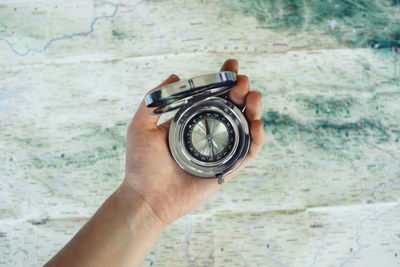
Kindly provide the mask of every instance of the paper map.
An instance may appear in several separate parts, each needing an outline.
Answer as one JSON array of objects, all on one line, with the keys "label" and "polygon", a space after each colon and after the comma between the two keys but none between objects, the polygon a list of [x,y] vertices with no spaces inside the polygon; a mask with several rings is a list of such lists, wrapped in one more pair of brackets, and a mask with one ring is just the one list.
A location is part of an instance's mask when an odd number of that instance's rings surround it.
[{"label": "paper map", "polygon": [[173,73],[185,78],[218,71],[227,58],[236,58],[239,62],[239,74],[246,74],[251,82],[251,89],[262,92],[266,144],[256,159],[201,208],[175,222],[167,228],[142,266],[400,266],[400,1],[349,1],[327,0],[294,1],[250,0],[157,1],[1,0],[0,8],[0,266],[41,266],[64,246],[121,182],[124,175],[125,134],[128,123],[145,93]]}]

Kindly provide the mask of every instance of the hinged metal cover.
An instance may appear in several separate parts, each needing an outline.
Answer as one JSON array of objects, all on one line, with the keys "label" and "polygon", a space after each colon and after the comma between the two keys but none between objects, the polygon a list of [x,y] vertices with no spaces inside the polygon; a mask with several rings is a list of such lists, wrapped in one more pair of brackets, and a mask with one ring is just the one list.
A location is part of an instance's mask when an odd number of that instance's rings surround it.
[{"label": "hinged metal cover", "polygon": [[146,95],[145,100],[148,107],[158,107],[152,113],[158,114],[170,111],[178,108],[188,103],[209,97],[210,96],[215,96],[223,94],[232,89],[236,84],[236,72],[224,71],[218,73],[198,76],[187,80],[183,80],[172,83],[162,87]]}]

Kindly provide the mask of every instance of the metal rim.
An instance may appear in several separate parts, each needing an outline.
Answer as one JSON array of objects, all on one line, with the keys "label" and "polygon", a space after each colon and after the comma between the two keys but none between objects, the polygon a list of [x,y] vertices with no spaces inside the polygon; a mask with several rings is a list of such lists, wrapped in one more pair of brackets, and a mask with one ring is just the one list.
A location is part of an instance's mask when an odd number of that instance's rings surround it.
[{"label": "metal rim", "polygon": [[[210,166],[214,166],[222,164],[225,164],[227,161],[237,149],[239,141],[239,134],[238,136],[239,129],[230,116],[229,116],[224,112],[222,112],[219,108],[214,106],[207,107],[207,111],[213,111],[217,112],[221,114],[227,118],[231,124],[234,130],[235,140],[234,146],[228,155],[224,158],[218,161],[214,162],[203,162],[195,158],[194,158],[190,155],[185,146],[182,152],[186,157],[191,157],[193,162],[199,165]],[[204,112],[206,110],[199,109],[186,118],[180,132],[181,136],[180,135],[180,140],[183,140],[183,131],[186,127],[188,122],[195,116],[200,113]]]},{"label": "metal rim", "polygon": [[224,71],[222,72],[198,76],[187,80],[183,80],[172,83],[162,87],[150,93],[145,96],[146,105],[149,107],[157,107],[154,112],[154,113],[158,114],[170,111],[178,108],[188,103],[200,100],[210,96],[220,95],[229,91],[236,85],[236,72]]},{"label": "metal rim", "polygon": [[[250,144],[250,139],[248,123],[240,110],[230,102],[219,97],[209,97],[198,102],[182,107],[177,113],[173,119],[169,131],[169,142],[170,150],[175,160],[182,169],[195,176],[203,178],[220,178],[225,176],[237,169],[244,160],[248,152]],[[186,124],[194,115],[209,110],[218,111],[224,115],[231,123],[234,129],[237,142],[236,146],[229,155],[224,158],[219,164],[209,164],[194,159],[186,150],[183,139],[183,131]]]}]

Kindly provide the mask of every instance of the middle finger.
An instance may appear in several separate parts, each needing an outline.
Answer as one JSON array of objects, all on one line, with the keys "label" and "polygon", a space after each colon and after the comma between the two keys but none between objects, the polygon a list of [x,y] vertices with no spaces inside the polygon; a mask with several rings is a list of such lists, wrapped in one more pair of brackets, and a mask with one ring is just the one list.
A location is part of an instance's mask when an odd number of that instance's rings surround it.
[{"label": "middle finger", "polygon": [[237,84],[228,94],[229,99],[236,105],[242,108],[244,107],[246,99],[246,97],[249,91],[249,80],[247,76],[245,75],[237,75]]}]

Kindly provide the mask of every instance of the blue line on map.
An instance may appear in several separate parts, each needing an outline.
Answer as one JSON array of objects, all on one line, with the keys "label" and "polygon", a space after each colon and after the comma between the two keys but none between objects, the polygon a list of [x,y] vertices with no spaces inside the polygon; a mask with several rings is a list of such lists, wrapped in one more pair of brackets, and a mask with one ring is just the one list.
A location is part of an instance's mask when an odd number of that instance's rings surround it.
[{"label": "blue line on map", "polygon": [[[5,92],[4,94],[0,95],[0,101],[3,100],[4,100],[10,97],[13,94],[10,92]],[[9,108],[11,106],[7,105],[0,104],[0,110],[5,110]]]},{"label": "blue line on map", "polygon": [[314,256],[312,264],[311,263],[310,267],[316,266],[315,265],[317,261],[318,256],[321,254],[321,250],[322,250],[325,244],[325,240],[327,235],[330,230],[331,225],[330,227],[329,223],[327,227],[325,230],[322,235],[323,237],[323,238],[320,245],[317,249],[317,251]]},{"label": "blue line on map", "polygon": [[280,266],[288,266],[286,265],[282,262],[276,258],[275,259],[272,255],[274,249],[275,251],[275,248],[274,247],[270,247],[267,252],[267,258],[271,260],[275,263],[279,265]]},{"label": "blue line on map", "polygon": [[30,52],[42,53],[44,52],[55,42],[81,36],[85,36],[89,35],[94,32],[94,26],[96,22],[100,19],[106,19],[115,17],[118,11],[119,7],[119,5],[115,4],[107,3],[114,6],[115,8],[112,14],[111,15],[99,16],[94,18],[90,25],[90,30],[87,32],[75,33],[52,39],[42,48],[44,49],[29,49],[24,53],[18,52],[8,40],[1,38],[0,37],[0,41],[4,41],[10,48],[10,49],[15,55],[22,56],[27,56]]},{"label": "blue line on map", "polygon": [[[379,212],[377,211],[371,213],[360,221],[357,226],[356,231],[355,239],[358,247],[359,248],[355,251],[340,264],[340,267],[342,267],[346,265],[349,261],[357,256],[360,252],[362,248],[360,241],[360,231],[362,227],[363,224],[372,217],[376,215]],[[374,193],[376,192],[383,193],[388,189],[396,185],[400,185],[400,181],[397,181],[390,184],[385,184],[382,189],[378,189],[371,191]],[[376,203],[376,198],[374,194],[373,194],[372,198]]]},{"label": "blue line on map", "polygon": [[0,95],[0,100],[3,100],[11,96],[13,94],[10,92],[5,92],[4,94]]},{"label": "blue line on map", "polygon": [[362,227],[362,225],[374,215],[378,212],[375,212],[370,214],[361,220],[358,224],[356,229],[355,240],[357,244],[358,248],[340,264],[340,267],[342,267],[346,265],[349,261],[357,256],[360,252],[362,248],[360,241],[360,231]]}]

